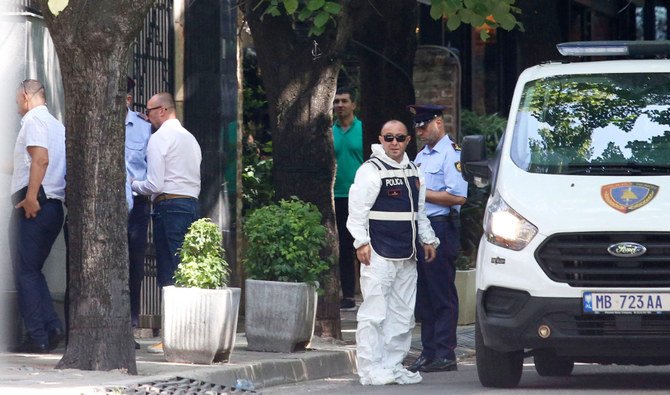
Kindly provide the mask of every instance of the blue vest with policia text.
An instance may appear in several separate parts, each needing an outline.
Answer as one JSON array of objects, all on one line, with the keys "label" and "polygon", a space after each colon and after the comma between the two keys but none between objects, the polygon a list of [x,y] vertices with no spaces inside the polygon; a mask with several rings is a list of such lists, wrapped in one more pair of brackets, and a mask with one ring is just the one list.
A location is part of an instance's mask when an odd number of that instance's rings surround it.
[{"label": "blue vest with policia text", "polygon": [[384,258],[402,260],[411,258],[416,254],[417,218],[419,195],[419,180],[417,167],[411,162],[404,168],[395,168],[376,158],[367,161],[374,165],[379,171],[381,178],[381,186],[378,196],[369,213],[369,224],[370,244],[375,253]]}]

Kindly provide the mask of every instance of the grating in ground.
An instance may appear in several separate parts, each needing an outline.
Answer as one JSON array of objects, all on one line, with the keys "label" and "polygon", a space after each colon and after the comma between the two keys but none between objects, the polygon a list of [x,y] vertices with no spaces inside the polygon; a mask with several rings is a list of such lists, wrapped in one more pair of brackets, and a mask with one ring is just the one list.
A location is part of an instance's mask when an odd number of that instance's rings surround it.
[{"label": "grating in ground", "polygon": [[243,389],[186,378],[179,377],[175,377],[164,380],[137,384],[129,387],[109,387],[105,388],[105,394],[110,395],[130,394],[137,395],[154,395],[158,394],[181,395],[221,395],[247,393],[258,393],[255,391]]}]

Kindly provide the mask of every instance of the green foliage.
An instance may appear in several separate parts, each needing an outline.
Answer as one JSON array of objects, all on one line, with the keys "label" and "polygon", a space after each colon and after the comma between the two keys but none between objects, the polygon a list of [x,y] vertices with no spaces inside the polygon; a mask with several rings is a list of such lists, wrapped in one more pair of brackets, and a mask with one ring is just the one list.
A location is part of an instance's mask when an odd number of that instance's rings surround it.
[{"label": "green foliage", "polygon": [[271,203],[274,196],[274,189],[272,179],[272,145],[270,140],[264,144],[258,141],[269,140],[270,136],[267,113],[267,98],[265,94],[254,52],[246,51],[244,57],[243,65],[244,77],[244,92],[243,108],[244,130],[242,166],[242,198],[243,204],[242,213],[244,217],[248,211]]},{"label": "green foliage", "polygon": [[461,136],[474,135],[483,135],[485,138],[488,157],[492,156],[507,125],[507,119],[499,116],[497,114],[479,115],[474,112],[465,109],[461,111]]},{"label": "green foliage", "polygon": [[244,263],[247,274],[250,278],[269,281],[304,282],[315,284],[328,269],[330,263],[320,257],[320,250],[327,243],[326,236],[326,228],[321,223],[321,215],[315,205],[293,198],[289,200],[282,200],[277,204],[270,205],[254,210],[248,217],[244,225],[244,231],[248,244],[245,252]]},{"label": "green foliage", "polygon": [[243,165],[242,180],[243,190],[242,194],[243,206],[243,216],[251,210],[270,204],[274,196],[274,189],[272,175],[273,160],[271,156],[272,152],[272,141],[265,144],[260,144],[251,139],[245,139],[243,150]]},{"label": "green foliage", "polygon": [[[468,195],[467,202],[461,208],[461,232],[460,236],[461,246],[461,253],[456,262],[457,269],[463,270],[475,267],[477,250],[483,231],[482,227],[486,204],[490,193],[490,187],[478,188],[472,183],[468,185]],[[461,132],[462,136],[471,135],[481,135],[485,136],[488,158],[492,157],[506,127],[507,120],[495,114],[479,115],[469,110],[461,110]]]},{"label": "green foliage", "polygon": [[229,277],[229,269],[228,264],[224,258],[224,250],[222,246],[222,233],[219,227],[208,218],[202,218],[192,223],[185,236],[183,244],[179,251],[180,262],[174,275],[175,285],[182,287],[191,287],[209,289],[219,288],[227,285]]},{"label": "green foliage", "polygon": [[328,22],[332,22],[336,27],[336,18],[339,14],[342,8],[341,4],[335,1],[319,0],[266,0],[267,5],[264,14],[274,16],[278,16],[283,13],[293,17],[300,22],[308,22],[310,26],[308,36],[319,36],[325,32]]},{"label": "green foliage", "polygon": [[[486,26],[491,29],[500,27],[508,31],[517,27],[523,32],[523,25],[516,19],[515,14],[519,14],[520,10],[514,6],[515,0],[431,0],[431,7],[430,14],[433,19],[437,19],[446,18],[446,26],[451,31],[455,30],[462,24],[467,24],[475,27]],[[480,36],[484,42],[489,38],[489,33],[488,29],[480,29]]]},{"label": "green foliage", "polygon": [[[468,24],[474,27],[486,26],[491,29],[502,28],[509,31],[516,27],[523,31],[523,25],[516,19],[515,14],[520,14],[520,9],[514,6],[515,0],[431,0],[430,16],[434,19],[446,19],[446,26],[452,31],[456,29],[462,24]],[[299,22],[307,22],[310,27],[308,36],[319,36],[325,32],[329,22],[336,26],[338,17],[342,9],[342,1],[312,0],[259,0],[257,7],[263,3],[267,4],[264,15],[277,16],[284,14],[292,17]],[[480,29],[480,36],[484,42],[490,37],[489,29]]]}]

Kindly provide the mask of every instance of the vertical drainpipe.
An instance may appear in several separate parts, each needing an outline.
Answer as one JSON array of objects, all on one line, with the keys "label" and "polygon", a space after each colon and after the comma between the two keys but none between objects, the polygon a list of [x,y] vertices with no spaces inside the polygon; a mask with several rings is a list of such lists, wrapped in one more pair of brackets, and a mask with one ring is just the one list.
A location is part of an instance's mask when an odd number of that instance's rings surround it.
[{"label": "vertical drainpipe", "polygon": [[174,52],[173,56],[174,62],[174,98],[176,106],[177,118],[183,121],[184,111],[184,55],[185,33],[185,0],[173,0],[173,15],[174,37]]}]

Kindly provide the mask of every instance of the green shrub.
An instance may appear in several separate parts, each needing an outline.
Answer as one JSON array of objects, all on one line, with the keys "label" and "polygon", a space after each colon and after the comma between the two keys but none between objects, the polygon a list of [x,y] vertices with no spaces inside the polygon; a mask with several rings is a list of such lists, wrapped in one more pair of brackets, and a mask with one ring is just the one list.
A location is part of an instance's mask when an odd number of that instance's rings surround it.
[{"label": "green shrub", "polygon": [[253,279],[271,281],[298,282],[306,282],[314,284],[320,280],[320,276],[329,269],[329,263],[320,257],[320,250],[326,243],[326,229],[321,223],[321,214],[313,204],[300,201],[296,197],[289,200],[282,200],[277,204],[270,205],[256,209],[248,217],[244,225],[244,233],[247,239],[247,245],[243,262],[248,276]]},{"label": "green shrub", "polygon": [[224,250],[222,246],[222,233],[219,227],[208,218],[202,218],[192,223],[185,236],[183,244],[179,251],[180,262],[174,275],[175,285],[182,287],[190,287],[212,289],[223,287],[227,285],[229,277],[229,269],[228,264],[224,257]]},{"label": "green shrub", "polygon": [[[490,192],[490,186],[479,188],[470,182],[468,186],[468,193],[467,202],[461,208],[461,231],[460,235],[461,247],[461,252],[456,262],[457,269],[462,270],[476,267],[476,255],[483,231],[483,219],[486,205]],[[461,114],[461,135],[484,135],[486,143],[487,158],[492,158],[504,131],[507,123],[506,119],[495,114],[479,115],[471,111],[463,110]]]},{"label": "green shrub", "polygon": [[483,135],[485,138],[487,150],[487,154],[490,158],[492,156],[505,129],[507,124],[507,119],[496,114],[479,115],[474,112],[466,110],[462,110],[461,115],[461,136],[474,135]]}]

